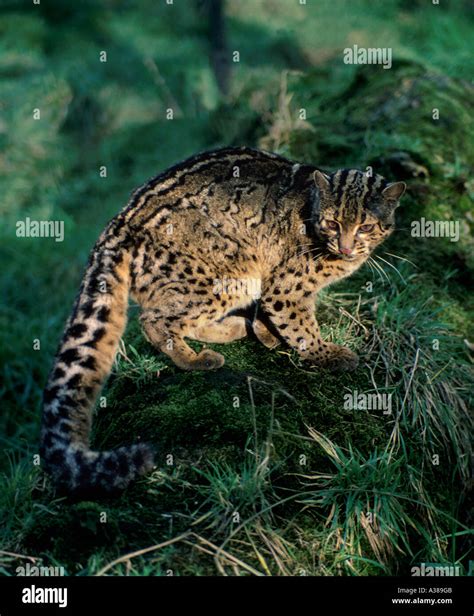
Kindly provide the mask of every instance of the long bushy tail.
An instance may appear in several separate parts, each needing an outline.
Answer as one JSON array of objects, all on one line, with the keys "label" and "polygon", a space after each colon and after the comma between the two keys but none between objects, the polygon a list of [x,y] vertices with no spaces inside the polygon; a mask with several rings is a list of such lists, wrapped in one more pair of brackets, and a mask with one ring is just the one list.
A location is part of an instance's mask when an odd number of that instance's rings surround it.
[{"label": "long bushy tail", "polygon": [[130,254],[125,240],[116,235],[104,232],[92,253],[71,315],[66,326],[44,394],[41,439],[41,455],[45,468],[51,475],[56,486],[69,493],[109,493],[123,489],[135,478],[153,468],[153,451],[147,444],[137,444],[103,452],[91,451],[89,444],[93,408],[100,390],[111,369],[120,339],[126,326],[128,299],[130,283]]}]

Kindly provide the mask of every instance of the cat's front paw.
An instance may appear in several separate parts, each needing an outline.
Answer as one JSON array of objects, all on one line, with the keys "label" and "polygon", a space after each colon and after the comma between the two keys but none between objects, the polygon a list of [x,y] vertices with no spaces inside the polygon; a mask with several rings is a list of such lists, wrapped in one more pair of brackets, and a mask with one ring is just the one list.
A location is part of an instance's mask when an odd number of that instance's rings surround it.
[{"label": "cat's front paw", "polygon": [[351,371],[356,369],[359,363],[359,359],[356,353],[344,346],[326,342],[319,352],[313,363],[314,363],[331,371]]}]

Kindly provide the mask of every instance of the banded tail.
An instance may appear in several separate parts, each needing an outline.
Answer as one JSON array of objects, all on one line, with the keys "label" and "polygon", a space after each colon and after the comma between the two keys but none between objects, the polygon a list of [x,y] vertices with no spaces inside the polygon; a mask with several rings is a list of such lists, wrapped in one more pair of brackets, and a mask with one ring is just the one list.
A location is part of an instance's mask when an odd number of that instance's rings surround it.
[{"label": "banded tail", "polygon": [[110,232],[113,223],[102,235],[92,252],[72,313],[67,323],[43,397],[43,412],[41,434],[41,457],[56,486],[62,490],[72,494],[105,493],[115,492],[123,489],[138,476],[151,470],[154,466],[152,449],[147,444],[136,444],[109,451],[98,452],[90,449],[89,442],[93,408],[98,395],[111,369],[121,336],[125,331],[130,283],[130,254],[127,241]]}]

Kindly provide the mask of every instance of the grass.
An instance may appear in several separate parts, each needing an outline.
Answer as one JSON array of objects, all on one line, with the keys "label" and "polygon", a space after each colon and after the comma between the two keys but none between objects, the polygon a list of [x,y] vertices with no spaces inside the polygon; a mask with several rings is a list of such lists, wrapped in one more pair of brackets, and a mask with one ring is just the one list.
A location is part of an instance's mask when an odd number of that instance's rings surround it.
[{"label": "grass", "polygon": [[[42,566],[61,566],[71,575],[398,575],[423,561],[457,565],[467,574],[472,520],[469,516],[469,462],[471,457],[472,355],[463,340],[474,341],[472,200],[474,193],[470,172],[474,163],[471,85],[466,80],[474,68],[467,48],[472,19],[461,2],[435,7],[392,0],[379,7],[364,1],[343,10],[335,2],[321,2],[318,11],[275,1],[228,3],[228,29],[231,48],[240,50],[241,62],[233,66],[229,96],[219,96],[208,58],[206,33],[194,11],[142,1],[118,11],[113,2],[66,8],[53,2],[29,11],[10,1],[2,11],[0,53],[0,182],[2,200],[0,310],[1,412],[0,573],[11,576],[26,561]],[[126,201],[130,190],[170,164],[202,149],[229,144],[258,145],[332,169],[342,166],[373,167],[391,179],[405,179],[410,187],[398,214],[399,229],[367,267],[319,296],[317,311],[325,337],[358,351],[362,366],[352,374],[333,375],[311,369],[284,348],[269,352],[252,339],[215,347],[226,356],[226,366],[216,373],[183,373],[149,346],[140,333],[135,306],[110,379],[98,404],[92,442],[101,449],[143,438],[158,446],[158,468],[118,498],[79,502],[57,497],[36,463],[41,392],[90,247],[105,223]],[[393,46],[394,64],[390,71],[342,64],[342,48],[353,45]],[[14,224],[25,218],[65,220],[66,241],[17,239]],[[410,222],[421,217],[459,221],[460,241],[410,237]],[[344,394],[355,392],[391,394],[392,411],[344,408]],[[163,116],[169,106],[176,112],[173,122]],[[434,107],[441,109],[439,123],[431,120]],[[106,49],[107,63],[98,62],[99,51]],[[33,120],[33,108],[41,108],[41,121]]]},{"label": "grass", "polygon": [[327,541],[334,541],[344,552],[344,565],[353,571],[357,571],[351,558],[366,558],[369,552],[374,562],[385,565],[391,562],[396,572],[396,564],[404,553],[414,556],[412,548],[413,535],[417,535],[423,540],[427,561],[444,561],[446,556],[438,541],[442,533],[440,513],[424,490],[419,470],[408,465],[405,456],[395,457],[392,450],[386,449],[380,452],[375,449],[366,457],[351,447],[345,451],[314,429],[309,429],[310,436],[324,451],[333,464],[335,472],[304,477],[308,495],[302,501],[306,506],[330,511],[325,522],[329,529]]}]

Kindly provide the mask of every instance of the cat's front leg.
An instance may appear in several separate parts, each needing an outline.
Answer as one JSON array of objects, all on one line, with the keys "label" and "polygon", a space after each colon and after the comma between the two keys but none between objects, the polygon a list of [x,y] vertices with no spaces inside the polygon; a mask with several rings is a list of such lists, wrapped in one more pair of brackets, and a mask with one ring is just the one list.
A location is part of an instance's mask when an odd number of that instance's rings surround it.
[{"label": "cat's front leg", "polygon": [[358,358],[356,354],[346,347],[329,342],[323,341],[315,315],[313,294],[305,298],[300,295],[288,296],[275,296],[270,294],[262,297],[262,306],[277,331],[279,336],[305,360],[317,365],[333,370],[354,370],[358,364]]}]

